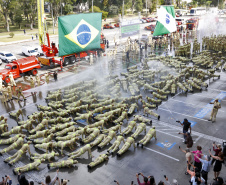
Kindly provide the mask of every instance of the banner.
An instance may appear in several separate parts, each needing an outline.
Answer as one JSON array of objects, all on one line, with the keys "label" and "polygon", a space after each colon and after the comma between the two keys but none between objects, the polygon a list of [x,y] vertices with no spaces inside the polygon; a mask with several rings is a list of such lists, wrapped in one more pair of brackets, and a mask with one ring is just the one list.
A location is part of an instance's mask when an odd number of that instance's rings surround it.
[{"label": "banner", "polygon": [[177,31],[175,19],[175,14],[174,7],[172,6],[161,6],[160,9],[157,10],[158,19],[158,23],[157,21],[156,26],[153,35],[154,36],[162,35],[166,34]]},{"label": "banner", "polygon": [[139,19],[135,19],[135,20],[122,21],[121,24],[121,36],[122,38],[127,37],[134,35],[135,35],[139,34],[140,30],[140,21]]},{"label": "banner", "polygon": [[84,51],[101,48],[100,47],[100,39],[101,29],[102,13],[90,13],[86,14],[76,14],[72,15],[62,16],[58,18],[58,23],[59,43],[59,56],[63,56]]}]

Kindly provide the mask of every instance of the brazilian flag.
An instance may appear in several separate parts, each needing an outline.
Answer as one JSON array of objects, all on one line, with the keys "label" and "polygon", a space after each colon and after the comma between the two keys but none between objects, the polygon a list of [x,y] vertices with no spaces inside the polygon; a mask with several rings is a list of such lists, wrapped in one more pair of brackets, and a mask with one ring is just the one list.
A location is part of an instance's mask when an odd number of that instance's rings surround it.
[{"label": "brazilian flag", "polygon": [[60,16],[58,19],[58,23],[59,43],[59,56],[63,56],[84,51],[101,48],[100,47],[100,39],[101,29],[102,13],[90,13],[86,14],[76,14],[64,16]]}]

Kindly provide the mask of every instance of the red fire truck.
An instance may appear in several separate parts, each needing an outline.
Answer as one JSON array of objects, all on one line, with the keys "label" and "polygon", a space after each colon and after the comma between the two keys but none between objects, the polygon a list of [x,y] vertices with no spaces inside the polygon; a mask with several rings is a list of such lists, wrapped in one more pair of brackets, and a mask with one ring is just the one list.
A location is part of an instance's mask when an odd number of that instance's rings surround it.
[{"label": "red fire truck", "polygon": [[24,75],[33,75],[33,76],[37,75],[38,72],[37,69],[41,68],[39,62],[35,56],[32,56],[28,57],[16,60],[10,63],[5,66],[5,69],[0,70],[0,76],[1,74],[5,83],[9,83],[10,81],[10,77],[9,79],[10,72],[11,74],[12,72],[14,80],[16,78],[22,77],[20,76]]}]

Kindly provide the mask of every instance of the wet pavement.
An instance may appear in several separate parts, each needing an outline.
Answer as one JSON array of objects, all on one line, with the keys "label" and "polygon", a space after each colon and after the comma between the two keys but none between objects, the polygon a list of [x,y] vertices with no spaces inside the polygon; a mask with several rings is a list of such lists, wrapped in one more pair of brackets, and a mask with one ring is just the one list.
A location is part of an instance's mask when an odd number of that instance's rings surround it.
[{"label": "wet pavement", "polygon": [[[186,167],[185,155],[177,147],[187,148],[183,142],[183,137],[177,133],[182,131],[182,127],[175,121],[187,118],[192,124],[192,136],[195,143],[191,150],[196,150],[197,145],[202,146],[204,154],[208,154],[208,149],[212,147],[212,141],[222,144],[222,140],[226,140],[225,132],[226,128],[225,122],[226,102],[226,72],[217,72],[221,75],[220,79],[215,78],[207,81],[209,85],[208,89],[203,88],[203,91],[198,91],[186,94],[180,91],[175,96],[169,96],[168,101],[163,101],[156,111],[161,116],[160,121],[151,116],[147,117],[153,121],[152,125],[156,127],[157,133],[157,140],[152,139],[142,150],[141,146],[134,149],[131,145],[129,150],[119,158],[115,155],[109,157],[109,160],[89,171],[87,165],[93,160],[86,154],[82,155],[81,158],[77,159],[79,163],[72,168],[64,168],[60,169],[59,178],[68,179],[71,181],[67,184],[116,184],[112,181],[116,180],[121,184],[129,184],[132,180],[137,185],[135,173],[142,172],[145,176],[153,175],[157,183],[164,179],[163,175],[166,175],[171,182],[175,177],[181,185],[189,184],[189,176],[185,175]],[[119,74],[127,71],[127,67],[137,65],[139,69],[144,58],[140,58],[140,55],[131,54],[130,62],[124,62],[121,51],[114,58],[106,56],[96,62],[95,66],[89,66],[87,62],[81,62],[81,65],[76,70],[72,65],[65,68],[63,72],[59,73],[59,80],[56,82],[52,79],[49,84],[44,83],[39,87],[32,89],[29,88],[29,84],[19,79],[17,84],[23,86],[25,95],[27,100],[19,103],[15,100],[7,105],[0,103],[0,114],[8,118],[9,128],[18,125],[16,121],[8,116],[8,112],[17,110],[22,108],[25,121],[28,116],[37,111],[37,105],[46,105],[45,97],[49,91],[66,88],[75,83],[84,80],[96,79],[100,81],[106,76],[110,74]],[[14,150],[0,157],[0,164],[2,168],[0,175],[9,174],[13,180],[13,184],[17,184],[16,178],[11,171],[15,167],[30,163],[28,155],[22,157],[21,161],[10,167],[2,160],[9,155],[15,154],[16,150]],[[25,173],[27,178],[36,182],[44,181],[45,175],[50,174],[52,178],[55,174],[56,169],[48,170],[46,164],[49,162],[45,162],[39,166],[40,171],[33,171]],[[220,99],[222,108],[218,111],[217,120],[214,124],[208,121],[211,110],[208,106],[208,103],[217,97]],[[96,146],[92,150],[93,159],[96,159],[100,154],[105,153],[111,144],[98,151]],[[150,61],[149,64],[151,70],[163,66],[161,62],[157,61]],[[220,177],[226,177],[226,169],[223,165]],[[31,145],[31,152],[43,153],[43,151],[36,149]],[[213,166],[209,174],[209,183],[213,178]],[[176,73],[174,68],[165,67],[172,74]],[[151,97],[151,92],[145,93],[141,89],[141,94],[145,97],[146,95]],[[143,138],[144,134],[143,131],[136,140],[136,142]],[[58,156],[56,160],[68,159],[66,157]],[[128,122],[124,119],[123,128],[127,126]],[[143,110],[138,110],[135,114],[142,114]],[[83,122],[78,125],[83,126],[87,124]],[[77,70],[81,72],[77,74],[73,74]],[[31,92],[35,92],[36,96],[32,96]],[[152,126],[147,125],[147,131]],[[71,152],[67,148],[66,153]],[[1,149],[6,146],[0,146]],[[160,53],[164,53],[164,49]],[[131,116],[129,121],[133,119]],[[139,102],[140,107],[142,102]]]}]

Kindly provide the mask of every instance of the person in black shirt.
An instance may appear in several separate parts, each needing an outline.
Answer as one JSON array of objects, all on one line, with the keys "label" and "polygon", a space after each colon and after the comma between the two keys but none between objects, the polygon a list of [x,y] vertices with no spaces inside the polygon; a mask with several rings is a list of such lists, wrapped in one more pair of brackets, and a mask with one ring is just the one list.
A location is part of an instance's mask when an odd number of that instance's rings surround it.
[{"label": "person in black shirt", "polygon": [[184,141],[186,145],[186,139],[187,135],[184,133],[187,133],[189,128],[190,128],[190,136],[191,134],[191,124],[192,123],[188,122],[189,121],[185,118],[182,124],[179,120],[178,122],[183,126],[184,140]]}]

